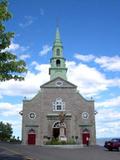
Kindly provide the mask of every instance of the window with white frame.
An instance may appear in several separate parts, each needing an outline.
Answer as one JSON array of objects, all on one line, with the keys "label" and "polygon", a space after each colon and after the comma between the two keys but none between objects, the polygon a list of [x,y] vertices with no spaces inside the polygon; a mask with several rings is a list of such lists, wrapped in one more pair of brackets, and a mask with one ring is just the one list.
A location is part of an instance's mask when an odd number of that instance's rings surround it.
[{"label": "window with white frame", "polygon": [[65,102],[63,102],[62,98],[56,98],[55,102],[52,103],[53,107],[53,111],[65,111]]}]

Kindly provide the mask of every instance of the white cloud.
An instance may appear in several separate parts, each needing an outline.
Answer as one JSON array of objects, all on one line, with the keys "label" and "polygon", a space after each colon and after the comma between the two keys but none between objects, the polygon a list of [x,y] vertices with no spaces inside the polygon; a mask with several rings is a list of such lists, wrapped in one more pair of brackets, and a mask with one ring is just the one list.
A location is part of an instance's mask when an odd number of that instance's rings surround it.
[{"label": "white cloud", "polygon": [[115,121],[117,122],[113,122],[109,123],[110,124],[103,122],[105,123],[95,123],[97,124],[96,127],[97,125],[96,130],[97,138],[101,137],[105,138],[105,137],[109,138],[107,137],[119,137],[120,130],[119,125],[120,127],[120,121]]},{"label": "white cloud", "polygon": [[83,94],[87,96],[93,96],[98,94],[103,91],[107,90],[110,85],[111,85],[112,81],[112,80],[107,79],[104,74],[100,72],[95,68],[90,67],[84,64],[77,64],[74,62],[67,62],[67,65],[69,69],[68,72],[68,80],[77,85],[79,90],[80,90],[81,94]]},{"label": "white cloud", "polygon": [[31,16],[25,16],[24,18],[24,22],[20,23],[19,26],[23,28],[30,26],[34,21],[36,18],[35,18]]},{"label": "white cloud", "polygon": [[16,43],[15,44],[12,40],[11,43],[9,47],[3,50],[2,51],[2,52],[7,51],[15,51],[19,49],[20,47],[20,45]]},{"label": "white cloud", "polygon": [[[117,87],[119,90],[120,86],[120,78],[118,77],[119,78],[115,78],[111,79],[111,87]],[[112,92],[111,94],[113,94]]]},{"label": "white cloud", "polygon": [[24,52],[25,51],[29,49],[29,46],[23,47],[25,46],[20,46],[20,51]]},{"label": "white cloud", "polygon": [[48,64],[40,64],[35,61],[33,61],[31,65],[34,66],[35,70],[37,71],[44,72],[47,76],[48,74],[48,73],[50,65]]},{"label": "white cloud", "polygon": [[102,102],[96,102],[95,105],[96,109],[98,112],[98,114],[96,116],[97,135],[97,137],[118,137],[120,132],[120,111],[119,107],[120,101],[120,96],[116,97],[113,98],[109,99],[108,99]]},{"label": "white cloud", "polygon": [[89,62],[95,59],[95,56],[90,54],[91,55],[86,55],[78,54],[79,53],[75,54],[75,58],[76,58],[84,62]]},{"label": "white cloud", "polygon": [[76,58],[84,62],[89,62],[94,60],[94,62],[100,65],[100,67],[110,71],[120,71],[120,62],[119,64],[120,60],[120,56],[117,55],[112,57],[106,56],[97,57],[93,55],[90,54],[88,55],[77,54],[79,53],[75,54],[75,58]]},{"label": "white cloud", "polygon": [[101,67],[107,70],[112,71],[120,71],[120,56],[116,56],[118,55],[111,57],[105,56],[99,57],[101,58],[97,58],[96,57],[95,62],[101,65]]},{"label": "white cloud", "polygon": [[34,66],[39,65],[38,62],[34,61],[31,63],[31,66]]},{"label": "white cloud", "polygon": [[96,125],[97,137],[118,137],[119,135],[120,129],[119,125],[120,127],[120,112],[119,110],[115,110],[114,107],[106,108],[103,107],[99,108],[98,114],[96,116]]},{"label": "white cloud", "polygon": [[31,57],[30,54],[23,54],[19,56],[19,58],[25,60]]},{"label": "white cloud", "polygon": [[12,41],[11,42],[10,46],[6,48],[3,50],[2,51],[2,52],[6,51],[10,52],[21,51],[23,52],[29,49],[29,46],[26,47],[22,46],[19,44]]},{"label": "white cloud", "polygon": [[22,109],[22,104],[13,104],[5,102],[1,103],[0,104],[0,115],[3,116],[13,116],[14,114],[14,116],[19,114],[19,113]]},{"label": "white cloud", "polygon": [[29,71],[28,72],[25,77],[25,80],[23,81],[17,81],[11,80],[3,82],[0,83],[0,96],[5,96],[3,95],[12,96],[23,96],[32,97],[36,94],[40,87],[40,85],[41,85],[49,80],[48,70],[49,66],[50,65],[46,64],[39,65],[37,62],[36,65],[34,63],[35,67],[34,65],[35,69],[39,72],[37,73],[36,74]]},{"label": "white cloud", "polygon": [[14,51],[20,48],[20,45],[16,43],[13,43],[13,41],[8,49],[8,51]]},{"label": "white cloud", "polygon": [[120,103],[120,96],[113,98],[105,100],[106,101],[96,103],[96,107],[117,107],[115,106],[119,107]]},{"label": "white cloud", "polygon": [[52,49],[52,46],[46,45],[44,45],[42,49],[39,53],[39,55],[44,56],[42,55],[47,55],[49,51],[53,50]]},{"label": "white cloud", "polygon": [[[69,62],[67,62],[68,70],[68,80],[78,86],[78,89],[82,95],[89,97],[93,96],[98,95],[102,92],[107,90],[110,87],[119,85],[120,87],[120,83],[119,83],[115,83],[119,81],[120,82],[120,80],[116,79],[107,79],[105,75],[97,70],[97,69],[90,67],[84,64],[76,64],[75,62],[71,61]],[[38,63],[34,61],[31,65],[37,72],[38,73],[34,73],[30,71],[29,70],[25,77],[25,81],[18,81],[10,80],[5,82],[1,82],[0,85],[0,91],[1,89],[0,95],[1,99],[3,95],[16,96],[24,96],[31,97],[39,90],[39,86],[43,84],[48,81],[49,81],[49,73],[48,75],[50,65],[48,64],[38,64]]]}]

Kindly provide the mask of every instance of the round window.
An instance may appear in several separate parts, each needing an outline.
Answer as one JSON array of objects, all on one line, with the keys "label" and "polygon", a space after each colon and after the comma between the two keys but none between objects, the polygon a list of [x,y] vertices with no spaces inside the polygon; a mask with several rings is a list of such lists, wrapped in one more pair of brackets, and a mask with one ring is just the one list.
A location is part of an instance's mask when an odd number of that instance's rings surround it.
[{"label": "round window", "polygon": [[87,112],[83,112],[82,115],[83,120],[84,119],[88,119],[89,115]]},{"label": "round window", "polygon": [[34,112],[30,112],[29,115],[30,120],[31,119],[35,119],[36,118],[36,114]]},{"label": "round window", "polygon": [[56,87],[57,86],[59,87],[63,85],[63,82],[61,81],[57,81],[56,83]]}]

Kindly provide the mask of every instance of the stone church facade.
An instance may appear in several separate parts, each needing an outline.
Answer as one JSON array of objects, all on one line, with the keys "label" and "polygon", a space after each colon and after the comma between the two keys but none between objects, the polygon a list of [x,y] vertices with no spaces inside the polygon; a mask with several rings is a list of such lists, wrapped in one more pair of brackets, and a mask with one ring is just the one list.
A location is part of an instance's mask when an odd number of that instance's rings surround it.
[{"label": "stone church facade", "polygon": [[50,65],[49,71],[50,77],[50,81],[42,85],[40,90],[38,94],[30,100],[23,100],[22,121],[22,143],[26,145],[30,144],[39,145],[43,145],[47,141],[53,138],[57,138],[61,140],[68,141],[73,138],[77,143],[82,144],[87,144],[87,138],[89,138],[90,145],[95,145],[96,143],[95,117],[94,100],[86,100],[77,90],[77,86],[73,84],[68,81],[66,76],[67,70],[65,62],[65,58],[63,56],[63,47],[60,36],[59,29],[57,27],[55,41],[53,45],[53,55],[50,61],[51,67]]}]

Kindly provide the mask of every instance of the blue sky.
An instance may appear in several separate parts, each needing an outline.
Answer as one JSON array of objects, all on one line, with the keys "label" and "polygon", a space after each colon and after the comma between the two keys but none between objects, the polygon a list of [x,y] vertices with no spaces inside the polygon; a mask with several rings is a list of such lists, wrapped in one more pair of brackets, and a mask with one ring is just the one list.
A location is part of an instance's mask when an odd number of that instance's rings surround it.
[{"label": "blue sky", "polygon": [[55,39],[56,23],[59,23],[61,37],[64,48],[64,55],[68,69],[67,77],[69,81],[77,85],[80,92],[85,98],[90,99],[92,96],[95,101],[95,109],[99,112],[96,116],[96,127],[97,137],[118,137],[120,132],[120,59],[120,1],[118,0],[45,0],[9,0],[9,10],[13,13],[13,18],[5,23],[7,30],[15,32],[15,37],[11,42],[11,46],[6,50],[9,50],[20,58],[25,60],[28,68],[28,72],[25,76],[25,81],[20,82],[12,80],[0,83],[0,116],[2,121],[12,123],[14,130],[14,136],[21,136],[21,117],[18,112],[22,110],[22,101],[25,96],[29,99],[35,95],[39,90],[40,85],[50,80],[49,79],[48,71],[49,65],[49,61],[52,55],[52,47],[54,39]]}]

